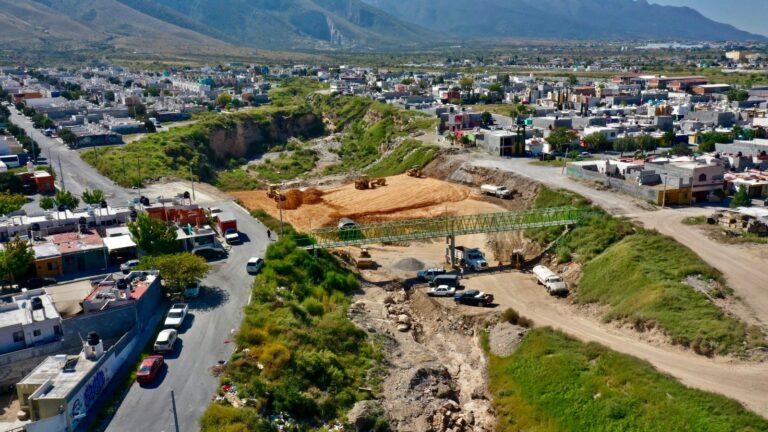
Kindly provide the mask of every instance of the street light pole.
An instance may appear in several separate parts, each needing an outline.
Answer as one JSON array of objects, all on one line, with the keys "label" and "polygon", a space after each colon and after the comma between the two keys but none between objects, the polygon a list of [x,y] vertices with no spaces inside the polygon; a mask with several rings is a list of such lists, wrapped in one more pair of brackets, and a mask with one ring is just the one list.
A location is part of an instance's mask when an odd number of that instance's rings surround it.
[{"label": "street light pole", "polygon": [[175,399],[174,390],[171,390],[172,411],[173,413],[175,432],[180,432],[178,421],[176,406]]},{"label": "street light pole", "polygon": [[190,164],[189,166],[190,178],[192,189],[192,200],[195,201],[196,201],[195,192],[194,177],[192,169],[192,165]]}]

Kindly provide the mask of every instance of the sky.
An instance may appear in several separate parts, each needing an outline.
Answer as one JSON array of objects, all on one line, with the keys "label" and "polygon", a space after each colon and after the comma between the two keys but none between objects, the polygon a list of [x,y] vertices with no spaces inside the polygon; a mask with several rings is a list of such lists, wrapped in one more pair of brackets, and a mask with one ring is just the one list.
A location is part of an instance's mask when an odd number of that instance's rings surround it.
[{"label": "sky", "polygon": [[681,6],[688,6],[697,10],[707,17],[714,20],[732,25],[740,29],[754,33],[768,36],[768,0],[651,0],[648,2],[666,5]]}]

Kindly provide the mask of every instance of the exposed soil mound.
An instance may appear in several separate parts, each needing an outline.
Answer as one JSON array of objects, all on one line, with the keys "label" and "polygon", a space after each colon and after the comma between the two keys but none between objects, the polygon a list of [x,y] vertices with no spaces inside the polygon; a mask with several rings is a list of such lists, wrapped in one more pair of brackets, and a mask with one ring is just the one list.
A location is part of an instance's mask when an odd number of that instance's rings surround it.
[{"label": "exposed soil mound", "polygon": [[[335,225],[339,218],[346,217],[361,223],[368,223],[406,219],[429,218],[450,214],[459,215],[498,212],[504,209],[497,204],[482,201],[475,189],[430,178],[415,178],[401,175],[387,178],[387,186],[368,190],[356,190],[353,183],[324,190],[308,189],[301,193],[289,191],[285,193],[288,199],[282,205],[284,219],[300,230],[306,231],[318,227]],[[276,217],[278,213],[278,208],[275,202],[267,197],[265,191],[246,191],[231,193],[242,201],[250,209],[262,209]]]}]

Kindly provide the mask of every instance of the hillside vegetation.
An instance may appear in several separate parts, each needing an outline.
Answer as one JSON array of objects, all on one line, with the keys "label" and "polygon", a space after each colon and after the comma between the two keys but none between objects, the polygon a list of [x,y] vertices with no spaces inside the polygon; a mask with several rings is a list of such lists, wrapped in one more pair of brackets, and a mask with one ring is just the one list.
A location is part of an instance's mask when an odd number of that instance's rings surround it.
[{"label": "hillside vegetation", "polygon": [[[729,294],[718,271],[705,263],[692,251],[669,237],[635,227],[627,220],[613,217],[597,207],[592,207],[588,200],[571,192],[542,188],[534,203],[535,208],[566,206],[570,205],[591,210],[582,222],[562,237],[563,227],[555,227],[530,230],[526,234],[544,245],[558,239],[555,250],[559,262],[575,261],[583,264],[582,275],[574,291],[575,301],[582,303],[599,303],[608,307],[604,320],[619,320],[628,322],[641,331],[657,328],[669,336],[672,342],[693,349],[698,353],[708,355],[738,352],[767,344],[758,328],[749,328],[742,322],[726,313],[712,301],[710,297],[723,297]],[[703,281],[714,281],[718,288],[706,295],[684,281],[690,277]]]},{"label": "hillside vegetation", "polygon": [[[421,113],[403,110],[362,97],[317,94],[322,85],[315,81],[301,79],[284,82],[270,93],[272,105],[230,113],[207,113],[198,116],[194,124],[150,135],[121,147],[98,148],[84,151],[82,157],[102,173],[123,186],[134,186],[163,177],[195,178],[228,189],[250,189],[263,184],[306,176],[316,168],[319,157],[308,141],[335,132],[340,133],[341,145],[337,152],[342,163],[326,167],[324,174],[363,171],[411,133],[434,127],[435,120]],[[404,150],[395,149],[391,154],[407,156],[410,164],[426,164],[436,155],[436,151],[410,142]],[[284,150],[292,152],[272,161],[242,169],[241,165],[267,152]],[[400,173],[411,166],[384,161],[380,171],[395,174]]]},{"label": "hillside vegetation", "polygon": [[367,374],[380,360],[380,352],[376,344],[347,318],[346,312],[350,302],[349,294],[359,288],[355,275],[341,267],[336,259],[323,251],[314,256],[305,250],[296,248],[294,241],[285,238],[269,246],[265,259],[267,264],[254,281],[252,301],[245,309],[245,317],[236,338],[239,349],[232,357],[221,380],[223,385],[235,385],[239,398],[250,401],[248,407],[239,410],[226,404],[213,403],[201,420],[202,431],[243,430],[269,430],[262,419],[281,412],[311,429],[338,418],[356,402],[371,397],[359,388],[378,386]]},{"label": "hillside vegetation", "polygon": [[611,350],[594,343],[584,344],[549,328],[531,330],[516,351],[508,357],[498,357],[488,352],[490,387],[498,417],[497,432],[526,431],[577,431],[581,432],[598,431],[652,432],[691,431],[726,432],[730,431],[753,432],[768,430],[768,421],[748,411],[736,402],[718,395],[688,388],[668,376],[657,371],[646,362]]}]

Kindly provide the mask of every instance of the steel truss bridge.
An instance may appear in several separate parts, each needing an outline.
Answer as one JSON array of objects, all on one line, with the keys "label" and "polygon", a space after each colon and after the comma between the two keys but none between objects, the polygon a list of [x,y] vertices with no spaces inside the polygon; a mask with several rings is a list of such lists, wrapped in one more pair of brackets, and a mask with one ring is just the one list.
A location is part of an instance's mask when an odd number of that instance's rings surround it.
[{"label": "steel truss bridge", "polygon": [[382,243],[402,242],[438,238],[452,239],[461,235],[514,231],[542,227],[574,225],[578,223],[590,210],[571,207],[560,207],[531,210],[520,212],[506,212],[459,216],[448,216],[425,219],[418,219],[369,224],[362,224],[349,227],[316,229],[305,235],[301,235],[296,238],[298,245],[306,249],[318,249]]}]

